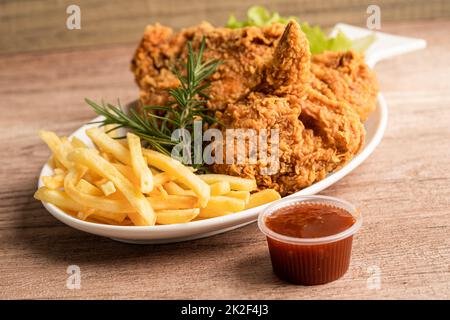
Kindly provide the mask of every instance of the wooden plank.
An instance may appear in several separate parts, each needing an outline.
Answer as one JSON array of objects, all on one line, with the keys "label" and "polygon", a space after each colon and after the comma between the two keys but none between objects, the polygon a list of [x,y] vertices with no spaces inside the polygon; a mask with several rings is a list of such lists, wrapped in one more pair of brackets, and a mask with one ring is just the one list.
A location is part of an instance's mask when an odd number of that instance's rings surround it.
[{"label": "wooden plank", "polygon": [[[77,231],[58,222],[32,197],[39,172],[49,153],[37,136],[38,129],[54,130],[59,134],[67,134],[95,116],[83,102],[83,98],[130,101],[139,94],[127,66],[135,46],[125,45],[87,50],[6,55],[0,57],[0,99],[2,114],[0,118],[0,145],[2,149],[0,160],[0,211],[0,298],[150,298],[293,299],[365,299],[386,298],[388,299],[450,299],[450,211],[450,144],[450,107],[450,66],[448,55],[450,43],[447,38],[450,21],[399,23],[386,25],[385,31],[424,38],[430,44],[428,49],[383,62],[376,68],[389,106],[389,122],[385,137],[375,153],[354,172],[322,193],[344,198],[358,205],[364,214],[364,226],[355,238],[352,263],[349,272],[340,280],[323,286],[313,287],[293,286],[278,280],[272,273],[265,240],[255,224],[210,238],[176,244],[153,246],[126,245]],[[81,290],[66,289],[68,265],[78,265],[81,269]],[[375,265],[381,269],[381,289],[373,290],[367,288],[368,268]]]},{"label": "wooden plank", "polygon": [[[176,0],[130,0],[126,1],[84,0],[76,1],[81,9],[81,30],[66,30],[66,7],[74,2],[70,0],[55,1],[51,0],[16,0],[0,2],[0,53],[6,53],[43,50],[59,48],[68,48],[125,43],[136,43],[140,38],[146,24],[158,22],[177,28],[186,27],[207,20],[218,26],[224,25],[229,14],[233,13],[242,19],[248,7],[257,3],[264,5],[285,15],[296,15],[305,21],[330,27],[337,22],[343,22],[364,25],[367,17],[366,8],[372,2],[364,0],[350,0],[330,1],[326,0],[312,1],[303,0],[299,1],[289,0],[279,1],[275,4],[267,1],[241,0],[219,1],[197,0],[188,1]],[[450,2],[445,0],[430,0],[425,2],[420,0],[380,0],[376,3],[381,7],[382,22],[403,20],[426,19],[441,17],[450,17]]]}]

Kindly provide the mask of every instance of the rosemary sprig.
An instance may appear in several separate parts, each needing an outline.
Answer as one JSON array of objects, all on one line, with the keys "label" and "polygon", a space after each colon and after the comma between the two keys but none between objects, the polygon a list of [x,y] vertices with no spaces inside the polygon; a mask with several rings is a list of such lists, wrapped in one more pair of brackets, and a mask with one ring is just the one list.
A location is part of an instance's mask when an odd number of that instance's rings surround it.
[{"label": "rosemary sprig", "polygon": [[[173,129],[186,129],[192,136],[194,120],[202,120],[210,124],[218,121],[209,115],[205,104],[209,98],[205,91],[211,85],[207,80],[216,70],[222,61],[214,60],[201,61],[205,47],[205,39],[203,38],[198,52],[194,52],[192,45],[188,41],[188,55],[184,70],[176,68],[172,70],[181,84],[176,88],[168,90],[170,99],[166,106],[142,106],[143,112],[139,113],[131,107],[128,115],[120,105],[104,104],[100,105],[88,99],[84,99],[94,110],[98,114],[105,118],[99,122],[101,126],[110,125],[115,125],[111,131],[121,128],[125,128],[131,131],[148,143],[149,147],[165,154],[170,155],[172,148],[180,142],[188,140],[182,135],[175,141],[171,139]],[[190,164],[195,164],[194,157],[194,145],[192,142]]]}]

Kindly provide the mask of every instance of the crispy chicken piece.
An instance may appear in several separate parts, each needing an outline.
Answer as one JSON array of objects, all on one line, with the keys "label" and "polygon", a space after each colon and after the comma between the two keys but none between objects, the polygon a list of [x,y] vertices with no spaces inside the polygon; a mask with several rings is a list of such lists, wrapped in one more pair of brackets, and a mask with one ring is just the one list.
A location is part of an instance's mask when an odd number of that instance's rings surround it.
[{"label": "crispy chicken piece", "polygon": [[282,24],[274,24],[270,27],[263,28],[251,27],[241,29],[215,28],[208,23],[204,22],[200,25],[190,28],[184,29],[174,34],[172,29],[157,24],[148,26],[132,62],[132,69],[137,83],[140,88],[140,97],[142,102],[147,105],[164,104],[168,99],[167,89],[176,87],[179,83],[176,77],[170,70],[173,65],[185,60],[187,53],[186,42],[190,40],[195,51],[200,45],[202,37],[205,36],[207,49],[203,55],[203,59],[221,59],[223,63],[211,78],[211,86],[208,93],[210,97],[208,107],[213,110],[223,110],[227,103],[234,102],[246,96],[257,85],[263,80],[261,70],[268,60],[271,60],[273,49],[284,28]]},{"label": "crispy chicken piece", "polygon": [[[279,170],[273,175],[264,174],[262,170],[270,166],[260,155],[256,163],[252,163],[248,156],[243,164],[217,164],[212,167],[216,172],[256,178],[259,188],[274,188],[284,195],[295,192],[325,177],[325,175],[346,163],[360,148],[364,139],[364,129],[357,114],[346,104],[330,99],[311,87],[310,54],[308,41],[296,22],[290,22],[287,27],[275,51],[272,61],[264,71],[265,76],[261,85],[242,100],[228,105],[221,120],[225,123],[227,128],[244,128],[253,129],[259,132],[263,129],[279,129]],[[225,149],[225,153],[230,152],[234,154],[237,161],[237,147],[228,145]],[[262,150],[260,144],[258,149]]]},{"label": "crispy chicken piece", "polygon": [[[186,58],[186,42],[191,41],[195,50],[199,45],[203,35],[206,39],[206,48],[203,59],[220,59],[224,62],[212,77],[208,107],[218,112],[227,128],[268,129],[279,129],[279,170],[271,175],[261,173],[271,165],[260,158],[255,164],[247,157],[242,164],[217,164],[212,167],[217,172],[249,177],[255,177],[260,188],[275,188],[283,195],[293,193],[322,179],[329,173],[344,165],[358,152],[364,141],[365,132],[360,119],[365,119],[374,106],[377,87],[375,78],[371,70],[364,63],[361,55],[354,53],[325,53],[311,57],[307,40],[297,23],[290,22],[283,33],[284,26],[277,24],[264,28],[251,27],[239,29],[214,28],[207,23],[175,33],[169,28],[158,25],[148,26],[132,63],[132,68],[141,93],[141,101],[146,104],[164,104],[168,97],[165,89],[177,87],[178,81],[169,68]],[[236,149],[229,152],[236,157]]]},{"label": "crispy chicken piece", "polygon": [[347,52],[327,52],[312,56],[311,70],[315,78],[313,85],[316,89],[329,98],[348,103],[359,115],[362,121],[365,121],[370,113],[376,108],[376,99],[379,89],[376,77],[373,71],[365,64],[363,55],[357,53],[352,50]]},{"label": "crispy chicken piece", "polygon": [[[252,27],[238,29],[214,28],[207,21],[202,24],[174,33],[171,28],[165,27],[158,24],[148,26],[132,61],[132,69],[137,83],[140,88],[140,98],[143,103],[149,105],[158,105],[165,104],[168,98],[167,89],[176,87],[179,83],[176,77],[170,70],[172,65],[186,57],[186,41],[192,41],[194,48],[198,48],[202,37],[205,36],[207,41],[207,49],[204,54],[205,59],[215,58],[225,62],[212,77],[212,83],[209,94],[211,98],[208,103],[208,107],[213,110],[223,110],[228,103],[233,103],[249,94],[264,79],[261,71],[266,63],[272,59],[276,45],[284,30],[284,26],[276,23],[269,27],[260,28]],[[369,113],[375,109],[378,90],[378,85],[374,72],[365,64],[363,55],[351,51],[347,52],[326,52],[312,56],[311,70],[313,75],[313,87],[330,99],[345,102],[358,112],[362,121],[366,120]]]}]

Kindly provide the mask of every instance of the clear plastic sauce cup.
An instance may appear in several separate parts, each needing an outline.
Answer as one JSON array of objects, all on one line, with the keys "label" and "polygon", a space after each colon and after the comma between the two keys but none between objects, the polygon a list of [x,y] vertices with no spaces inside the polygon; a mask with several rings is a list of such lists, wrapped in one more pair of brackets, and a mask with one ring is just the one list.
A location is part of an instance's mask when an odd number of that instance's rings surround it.
[{"label": "clear plastic sauce cup", "polygon": [[[362,217],[359,211],[351,204],[346,201],[332,197],[324,196],[292,196],[279,201],[268,207],[259,215],[258,222],[259,229],[266,235],[274,273],[280,278],[294,284],[309,285],[324,284],[336,280],[345,274],[348,269],[351,255],[353,235],[358,231],[362,224]],[[284,233],[276,232],[268,227],[268,221],[273,220],[287,212],[308,213],[309,208],[321,208],[325,210],[332,208],[328,211],[339,211],[353,222],[343,230],[338,228],[337,233],[316,237],[299,237],[286,234],[295,232],[296,225],[289,226],[291,219],[285,220],[283,225],[288,227]],[[327,212],[328,216],[332,217],[333,212]],[[329,219],[328,226],[335,221]],[[330,228],[324,232],[330,232]]]}]

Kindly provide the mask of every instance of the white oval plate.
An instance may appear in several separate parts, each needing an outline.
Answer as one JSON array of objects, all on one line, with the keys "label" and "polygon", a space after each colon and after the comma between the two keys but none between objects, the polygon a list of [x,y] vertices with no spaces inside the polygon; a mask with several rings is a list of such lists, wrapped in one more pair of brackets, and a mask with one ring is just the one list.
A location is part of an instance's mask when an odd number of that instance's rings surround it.
[{"label": "white oval plate", "polygon": [[[195,221],[183,224],[148,226],[116,226],[93,223],[80,220],[73,217],[57,207],[49,203],[43,202],[44,207],[57,219],[75,229],[125,242],[146,244],[167,243],[197,239],[228,231],[256,221],[258,214],[267,204],[259,207],[228,215],[204,220]],[[373,151],[380,142],[385,130],[387,119],[387,106],[381,93],[378,98],[378,107],[370,116],[365,124],[366,132],[366,143],[362,150],[345,166],[339,170],[330,174],[324,179],[294,194],[295,195],[313,195],[337,182],[363,162]],[[95,125],[90,124],[81,127],[71,135],[79,138],[90,145],[93,145],[84,132],[88,128]],[[39,187],[43,186],[41,176],[49,176],[54,172],[47,163],[40,172]]]},{"label": "white oval plate", "polygon": [[[257,220],[258,213],[269,204],[225,216],[191,222],[184,224],[167,225],[140,227],[136,226],[113,226],[86,222],[75,218],[50,203],[42,202],[46,209],[58,220],[76,229],[101,236],[124,242],[144,244],[159,244],[191,240],[210,236],[238,228]],[[330,174],[324,179],[294,194],[295,195],[313,195],[337,182],[361,164],[374,150],[380,142],[386,127],[388,110],[383,96],[379,93],[378,100],[378,106],[365,123],[366,133],[366,141],[362,150],[345,166],[339,170]],[[425,40],[388,35],[384,33],[376,32],[376,40],[366,53],[366,62],[373,67],[379,61],[400,54],[424,48],[426,44]],[[351,39],[362,37],[372,32],[368,30],[344,24],[337,24],[333,32],[341,30]],[[85,134],[85,129],[93,125],[84,125],[70,136],[75,136],[92,145],[90,141]],[[53,170],[46,164],[42,169],[39,179],[39,186],[42,186],[41,177],[51,175]]]}]

